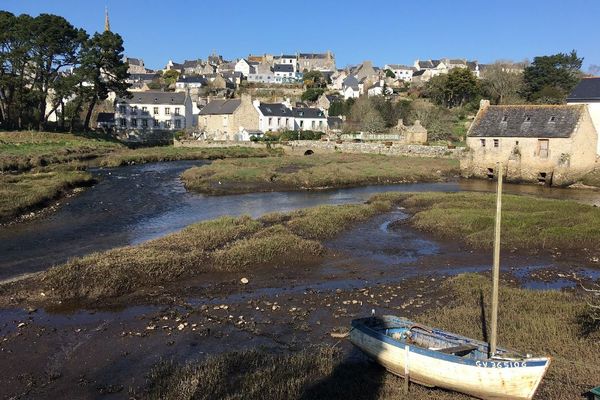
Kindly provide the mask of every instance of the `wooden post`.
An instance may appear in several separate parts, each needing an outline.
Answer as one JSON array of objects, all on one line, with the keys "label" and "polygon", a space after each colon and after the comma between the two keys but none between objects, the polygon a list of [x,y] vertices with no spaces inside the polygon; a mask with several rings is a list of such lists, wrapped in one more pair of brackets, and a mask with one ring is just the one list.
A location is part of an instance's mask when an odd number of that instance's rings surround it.
[{"label": "wooden post", "polygon": [[410,350],[409,345],[405,344],[405,369],[404,378],[405,378],[404,385],[404,393],[407,394],[409,393],[410,377],[409,362],[409,358]]},{"label": "wooden post", "polygon": [[503,167],[501,163],[497,163],[497,194],[494,239],[493,268],[493,279],[492,302],[491,325],[490,344],[489,348],[490,356],[491,357],[496,353],[497,339],[498,302],[499,282],[500,264],[499,260],[500,256],[500,245],[501,223],[502,193]]}]

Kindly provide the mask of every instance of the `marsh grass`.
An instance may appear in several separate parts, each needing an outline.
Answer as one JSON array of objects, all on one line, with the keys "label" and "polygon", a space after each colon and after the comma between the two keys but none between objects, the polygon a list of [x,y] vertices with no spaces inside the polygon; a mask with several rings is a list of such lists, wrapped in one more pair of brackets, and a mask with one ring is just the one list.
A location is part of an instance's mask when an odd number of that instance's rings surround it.
[{"label": "marsh grass", "polygon": [[189,190],[215,194],[239,193],[261,191],[310,189],[333,187],[355,186],[367,184],[379,184],[424,181],[439,181],[458,173],[458,164],[457,160],[410,157],[390,157],[381,155],[361,154],[325,154],[308,156],[292,156],[258,159],[254,158],[218,160],[208,165],[192,168],[182,173],[182,179]]},{"label": "marsh grass", "polygon": [[104,138],[59,133],[39,132],[0,132],[0,171],[25,171],[33,168],[66,163],[99,157],[124,148],[121,144]]},{"label": "marsh grass", "polygon": [[101,160],[100,165],[104,167],[116,167],[131,164],[135,164],[166,161],[191,160],[212,160],[228,158],[268,157],[282,155],[281,151],[276,149],[260,148],[238,146],[234,147],[210,148],[191,148],[166,146],[132,149],[125,149],[109,154]]},{"label": "marsh grass", "polygon": [[599,188],[600,188],[600,168],[597,168],[585,175],[582,179],[582,183],[589,186],[593,186]]},{"label": "marsh grass", "polygon": [[93,181],[92,176],[86,172],[61,168],[61,169],[39,172],[30,172],[19,174],[0,174],[0,223],[9,221],[24,213],[38,209],[45,206],[50,202],[60,197],[67,191],[76,187],[90,185]]},{"label": "marsh grass", "polygon": [[[503,246],[519,249],[531,249],[558,248],[564,250],[591,249],[600,249],[600,210],[596,207],[571,201],[546,199],[523,196],[503,195],[502,212],[502,228],[501,241]],[[492,248],[495,211],[495,194],[481,193],[384,193],[374,196],[371,200],[381,201],[386,200],[401,204],[414,214],[410,221],[413,227],[449,239],[460,240],[475,248]]]},{"label": "marsh grass", "polygon": [[[172,362],[162,362],[150,371],[146,396],[151,399],[210,399],[215,398],[268,400],[283,399],[389,399],[408,398],[417,400],[434,399],[464,399],[471,398],[460,394],[412,384],[409,397],[403,394],[403,381],[374,364],[346,360],[340,350],[326,346],[315,346],[290,354],[277,354],[255,350],[217,355],[202,361],[179,365]],[[599,337],[580,337],[577,315],[585,308],[585,303],[572,294],[557,292],[541,292],[502,286],[500,291],[499,342],[501,346],[540,355],[551,355],[553,359],[550,369],[536,395],[536,399],[573,399],[596,385],[600,370]],[[441,289],[450,291],[452,301],[444,307],[429,311],[414,319],[420,322],[478,339],[484,340],[481,298],[485,309],[489,310],[490,281],[483,276],[470,274],[456,277],[446,281]]]},{"label": "marsh grass", "polygon": [[50,269],[41,276],[39,283],[52,298],[57,300],[78,299],[90,301],[129,294],[141,288],[150,287],[208,271],[233,271],[273,265],[295,265],[324,254],[324,248],[321,241],[332,237],[354,222],[366,220],[377,213],[389,210],[389,203],[375,203],[369,204],[320,207],[296,211],[288,214],[273,214],[257,220],[247,217],[224,217],[192,225],[179,232],[135,246],[130,246],[92,254]]}]

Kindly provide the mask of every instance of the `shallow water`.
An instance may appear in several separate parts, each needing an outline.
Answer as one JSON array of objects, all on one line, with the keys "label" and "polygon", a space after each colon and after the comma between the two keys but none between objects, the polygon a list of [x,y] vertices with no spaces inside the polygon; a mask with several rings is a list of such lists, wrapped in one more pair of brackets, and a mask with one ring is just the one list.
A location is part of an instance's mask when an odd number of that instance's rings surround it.
[{"label": "shallow water", "polygon": [[[273,211],[287,211],[324,204],[341,204],[363,202],[375,193],[390,191],[494,191],[494,183],[480,180],[458,180],[453,182],[406,184],[312,191],[257,193],[214,197],[186,192],[178,176],[189,167],[206,163],[202,161],[180,161],[91,170],[99,180],[98,184],[66,202],[54,213],[47,217],[0,228],[0,280],[45,269],[52,265],[64,262],[70,258],[116,247],[138,243],[165,235],[195,222],[211,219],[224,215],[237,215],[248,214],[254,217]],[[549,188],[529,185],[505,185],[505,193],[513,193],[574,200],[590,204],[600,205],[600,192]],[[415,240],[410,243],[413,252],[405,252],[402,257],[411,257],[428,251],[423,242]],[[377,241],[369,240],[370,250],[365,250],[364,256],[397,257],[377,250]]]}]

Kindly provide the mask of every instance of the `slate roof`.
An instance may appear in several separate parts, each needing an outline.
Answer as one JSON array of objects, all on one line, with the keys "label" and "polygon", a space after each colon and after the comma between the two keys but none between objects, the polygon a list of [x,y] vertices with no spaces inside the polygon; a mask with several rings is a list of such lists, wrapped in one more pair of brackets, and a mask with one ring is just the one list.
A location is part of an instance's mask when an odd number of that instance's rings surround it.
[{"label": "slate roof", "polygon": [[200,76],[180,76],[177,81],[177,83],[200,83],[204,85],[208,84],[208,80],[204,77]]},{"label": "slate roof", "polygon": [[273,70],[273,72],[294,72],[294,68],[292,64],[275,64]]},{"label": "slate roof", "polygon": [[120,98],[116,101],[131,104],[148,104],[183,105],[185,101],[186,95],[185,93],[177,92],[169,92],[149,91],[144,92],[136,92],[131,94],[133,94],[132,98]]},{"label": "slate roof", "polygon": [[198,66],[202,66],[204,64],[202,60],[198,59],[199,60],[184,60],[184,63],[182,64],[184,68],[194,68]]},{"label": "slate roof", "polygon": [[418,64],[419,68],[423,69],[424,68],[433,68],[434,66],[432,62],[428,60],[426,61],[419,61]]},{"label": "slate roof", "polygon": [[580,81],[575,87],[572,91],[567,98],[568,103],[569,102],[596,101],[600,101],[600,77],[594,77],[590,78],[585,78]]},{"label": "slate roof", "polygon": [[331,129],[338,129],[342,127],[343,121],[340,117],[328,117],[327,120],[328,127]]},{"label": "slate roof", "polygon": [[413,72],[413,77],[422,75],[424,74],[426,70],[422,69],[423,70],[420,70]]},{"label": "slate roof", "polygon": [[327,58],[327,54],[325,53],[300,53],[299,56],[299,58],[318,59],[323,59]]},{"label": "slate roof", "polygon": [[574,132],[585,106],[581,105],[512,105],[508,106],[490,106],[480,111],[469,131],[468,137],[525,137],[558,138],[568,138]]},{"label": "slate roof", "polygon": [[295,118],[326,118],[322,110],[318,109],[319,108],[299,107],[294,107],[292,110]]},{"label": "slate roof", "polygon": [[352,87],[353,89],[358,90],[359,89],[358,85],[359,83],[356,77],[352,76],[348,76],[343,82],[343,86],[344,88],[348,87]]},{"label": "slate roof", "polygon": [[151,81],[158,76],[154,73],[150,73],[140,74],[132,73],[134,74],[129,74],[129,76],[128,80],[133,81]]},{"label": "slate roof", "polygon": [[259,107],[261,113],[265,116],[288,117],[293,117],[292,111],[285,104],[281,103],[261,103]]},{"label": "slate roof", "polygon": [[141,60],[136,58],[132,58],[126,57],[128,65],[134,65],[141,66],[142,64]]},{"label": "slate roof", "polygon": [[411,66],[395,64],[388,64],[388,67],[391,69],[398,70],[402,69],[403,70],[415,70],[415,68]]},{"label": "slate roof", "polygon": [[232,114],[239,107],[241,103],[241,99],[217,99],[209,102],[199,113],[199,115],[211,115]]}]

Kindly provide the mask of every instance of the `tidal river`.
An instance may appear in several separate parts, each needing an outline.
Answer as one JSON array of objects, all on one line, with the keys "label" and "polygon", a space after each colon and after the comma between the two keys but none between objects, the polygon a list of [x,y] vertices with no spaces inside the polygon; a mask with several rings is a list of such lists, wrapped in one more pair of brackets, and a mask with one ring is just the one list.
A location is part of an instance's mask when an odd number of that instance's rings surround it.
[{"label": "tidal river", "polygon": [[[148,164],[109,169],[93,169],[92,173],[99,179],[98,184],[66,202],[54,213],[46,217],[6,227],[0,228],[0,280],[45,269],[73,257],[121,246],[139,243],[180,229],[194,222],[211,219],[224,215],[239,215],[248,214],[254,217],[270,212],[291,210],[325,204],[339,204],[363,202],[375,193],[389,191],[494,191],[494,184],[486,181],[476,180],[460,180],[444,183],[426,183],[377,186],[319,191],[259,193],[215,197],[188,193],[178,178],[181,173],[192,166],[203,165],[204,161],[183,161]],[[575,200],[586,203],[600,205],[600,192],[548,188],[529,185],[505,185],[505,192]]]}]

